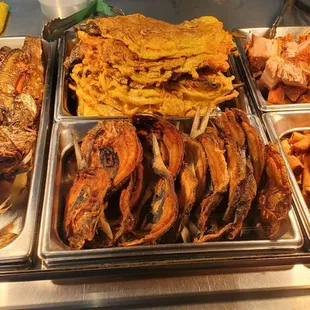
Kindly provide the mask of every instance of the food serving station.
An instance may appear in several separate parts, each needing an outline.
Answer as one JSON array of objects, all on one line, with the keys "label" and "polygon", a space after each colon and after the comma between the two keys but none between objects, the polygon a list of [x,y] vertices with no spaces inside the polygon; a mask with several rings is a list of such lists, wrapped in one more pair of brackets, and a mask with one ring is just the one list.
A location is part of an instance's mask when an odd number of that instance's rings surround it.
[{"label": "food serving station", "polygon": [[[14,121],[15,113],[8,112],[2,127],[26,126],[29,137],[33,134],[37,138],[32,165],[28,167],[26,180],[27,195],[18,187],[11,190],[27,202],[27,207],[1,205],[0,216],[15,217],[7,235],[1,235],[0,262],[0,305],[2,309],[57,308],[65,309],[92,308],[163,308],[233,309],[264,308],[307,309],[310,299],[310,217],[307,197],[309,116],[308,87],[294,81],[290,84],[283,65],[275,87],[262,87],[261,80],[265,80],[270,59],[264,59],[264,69],[253,71],[253,67],[262,65],[251,61],[252,36],[268,38],[273,22],[283,13],[272,43],[286,53],[294,45],[295,66],[309,36],[310,14],[310,1],[281,1],[230,0],[182,1],[108,1],[109,6],[122,9],[124,23],[129,22],[122,32],[135,31],[135,20],[162,27],[137,13],[175,25],[202,16],[214,16],[224,24],[225,33],[214,19],[197,20],[194,27],[208,27],[224,37],[228,47],[223,61],[202,53],[177,57],[173,55],[140,59],[133,57],[131,48],[141,57],[144,46],[131,45],[132,35],[124,38],[118,31],[123,26],[106,25],[104,16],[78,27],[78,43],[76,30],[70,29],[56,41],[46,42],[41,31],[48,20],[42,15],[39,2],[9,0],[10,12],[5,30],[0,37],[0,48],[7,46],[27,55],[29,36],[41,36],[42,60],[42,98],[34,100],[41,109],[34,109],[39,124],[33,125],[34,116],[25,115],[23,122]],[[94,187],[93,199],[100,197],[98,221],[93,222],[86,211],[74,219],[77,205],[87,202],[85,187],[75,193],[83,179]],[[150,96],[186,103],[190,108],[165,114],[165,103],[141,108],[141,101]],[[110,129],[115,150],[102,154],[101,145]],[[205,173],[199,174],[197,143],[199,150],[206,153]],[[185,66],[184,58],[196,61],[202,54],[205,59],[192,70]],[[195,105],[205,94],[210,93],[208,104],[216,106],[213,112],[203,103]],[[96,58],[97,49],[104,53],[109,43],[111,49],[104,60]],[[31,87],[14,93],[18,102],[20,93],[28,95],[36,92]],[[148,187],[153,192],[151,213],[145,206],[150,199],[146,194]],[[136,194],[140,207],[125,209]],[[147,68],[131,71],[130,63],[140,62]],[[121,58],[109,58],[115,47],[124,53]],[[203,131],[197,124],[196,109],[201,109]],[[123,155],[119,147],[120,140],[133,153]],[[158,74],[150,75],[157,62],[164,63]],[[91,106],[85,94],[93,94],[98,106]],[[27,76],[14,85],[18,91],[27,82]],[[124,107],[131,122],[124,121],[119,103]],[[139,180],[150,174],[150,167],[156,172],[140,186]],[[192,157],[186,157],[195,144],[195,166]],[[148,35],[140,29],[135,35],[142,40]],[[111,171],[111,160],[116,162],[119,172]],[[8,183],[8,175],[4,171],[1,185]],[[208,188],[208,192],[201,191],[199,200],[199,186]],[[101,164],[93,161],[98,151]],[[195,177],[191,187],[187,174]],[[116,180],[122,173],[124,178],[117,185]],[[287,100],[274,105],[270,100]],[[177,206],[179,213],[174,215],[172,206]],[[161,50],[170,52],[168,43]],[[110,28],[103,40],[105,26]],[[21,163],[26,163],[29,155],[25,155]],[[170,67],[171,58],[178,64]],[[192,201],[189,189],[196,194]],[[123,82],[130,70],[131,78]],[[136,112],[128,112],[135,104]],[[86,224],[77,224],[85,217]],[[34,52],[30,61],[37,60]],[[120,131],[120,139],[113,134]],[[196,72],[196,83],[191,83]],[[133,95],[139,89],[139,97]]]}]

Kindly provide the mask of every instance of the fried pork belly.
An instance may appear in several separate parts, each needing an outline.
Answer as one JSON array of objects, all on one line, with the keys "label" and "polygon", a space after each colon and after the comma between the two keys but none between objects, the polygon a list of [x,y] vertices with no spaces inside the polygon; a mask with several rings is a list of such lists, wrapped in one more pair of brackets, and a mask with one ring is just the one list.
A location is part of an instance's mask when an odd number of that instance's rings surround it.
[{"label": "fried pork belly", "polygon": [[249,59],[250,65],[251,67],[254,72],[259,71],[263,71],[265,67],[267,60],[272,56],[278,55],[278,43],[276,39],[274,40],[269,39],[262,37],[260,37],[253,35],[251,40],[249,42],[247,48],[247,52]]},{"label": "fried pork belly", "polygon": [[[279,104],[284,104],[292,102],[304,102],[303,97],[309,86],[309,82],[310,68],[309,64],[310,58],[310,40],[309,36],[302,36],[296,42],[291,34],[288,35],[271,40],[266,38],[253,36],[246,46],[250,66],[254,77],[261,76],[259,83],[267,87],[269,91],[267,100],[272,103]],[[282,88],[284,83],[285,90]],[[296,91],[293,90],[296,86]]]},{"label": "fried pork belly", "polygon": [[[137,54],[140,58],[153,60],[166,57],[171,58],[188,57],[194,55],[205,53],[215,55],[219,55],[219,61],[222,60],[221,54],[227,55],[235,46],[231,35],[227,32],[223,30],[223,24],[214,17],[210,16],[204,16],[190,21],[186,21],[178,25],[174,25],[161,21],[146,17],[140,14],[132,14],[134,15],[120,16],[112,18],[92,19],[81,25],[80,29],[92,35],[100,35],[105,38],[109,38],[121,41],[128,46],[129,50]],[[227,63],[224,60],[223,67],[227,67]]]},{"label": "fried pork belly", "polygon": [[274,57],[269,58],[266,63],[265,68],[261,76],[260,81],[264,83],[269,89],[273,89],[274,87],[278,85],[281,80],[279,76],[278,75],[278,68],[284,61],[284,59],[278,56],[274,56]]}]

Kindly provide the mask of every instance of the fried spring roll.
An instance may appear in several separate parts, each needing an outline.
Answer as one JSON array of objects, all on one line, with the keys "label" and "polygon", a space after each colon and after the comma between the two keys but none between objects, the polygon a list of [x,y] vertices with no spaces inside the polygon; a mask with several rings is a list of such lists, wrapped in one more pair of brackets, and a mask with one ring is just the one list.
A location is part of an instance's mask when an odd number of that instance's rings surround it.
[{"label": "fried spring roll", "polygon": [[303,183],[302,185],[303,189],[302,191],[304,195],[309,195],[310,193],[310,153],[306,153],[304,157],[304,162],[303,179]]},{"label": "fried spring roll", "polygon": [[291,153],[291,147],[288,141],[288,139],[285,139],[281,141],[281,144],[284,151],[286,155],[290,155]]},{"label": "fried spring roll", "polygon": [[291,136],[289,140],[289,144],[295,144],[295,143],[307,138],[305,135],[298,132],[293,132],[293,134]]},{"label": "fried spring roll", "polygon": [[306,138],[299,141],[291,145],[291,150],[294,155],[298,155],[307,153],[310,149],[310,137],[306,137]]},{"label": "fried spring roll", "polygon": [[296,176],[300,175],[303,171],[304,167],[299,158],[293,155],[287,155],[287,158],[293,172],[295,176]]}]

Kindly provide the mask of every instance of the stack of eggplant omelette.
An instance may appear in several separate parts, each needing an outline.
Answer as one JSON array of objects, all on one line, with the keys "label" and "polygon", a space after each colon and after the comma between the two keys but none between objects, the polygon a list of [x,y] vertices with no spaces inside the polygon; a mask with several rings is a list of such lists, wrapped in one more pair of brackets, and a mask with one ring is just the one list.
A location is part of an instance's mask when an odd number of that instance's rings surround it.
[{"label": "stack of eggplant omelette", "polygon": [[223,29],[223,24],[214,17],[206,16],[174,25],[137,14],[132,15],[91,19],[80,25],[77,34],[79,41],[65,61],[66,68],[72,69],[69,87],[76,93],[78,101],[78,115],[85,116],[130,116],[136,113],[152,113],[156,112],[166,116],[194,116],[198,106],[201,106],[201,115],[210,107],[212,111],[217,104],[235,98],[238,94],[232,83],[234,76],[228,77],[223,74],[229,69],[228,55],[236,52],[236,47],[231,34]]},{"label": "stack of eggplant omelette", "polygon": [[244,112],[236,108],[224,112],[208,121],[206,116],[200,123],[199,110],[194,119],[190,135],[183,133],[175,126],[160,116],[148,114],[135,114],[130,121],[103,120],[91,129],[84,138],[80,147],[74,133],[73,137],[78,169],[73,178],[71,187],[66,199],[63,228],[63,239],[74,249],[114,246],[133,246],[145,244],[182,242],[194,242],[198,243],[219,240],[232,240],[240,238],[244,227],[251,227],[258,238],[279,238],[281,222],[287,219],[292,200],[292,196],[284,162],[275,146],[263,144],[260,137]]},{"label": "stack of eggplant omelette", "polygon": [[17,174],[26,172],[31,168],[38,128],[38,122],[41,110],[44,87],[44,70],[42,62],[42,50],[40,37],[29,37],[25,38],[23,47],[14,49],[5,46],[0,48],[0,189],[2,202],[6,200],[10,195],[10,190]]}]

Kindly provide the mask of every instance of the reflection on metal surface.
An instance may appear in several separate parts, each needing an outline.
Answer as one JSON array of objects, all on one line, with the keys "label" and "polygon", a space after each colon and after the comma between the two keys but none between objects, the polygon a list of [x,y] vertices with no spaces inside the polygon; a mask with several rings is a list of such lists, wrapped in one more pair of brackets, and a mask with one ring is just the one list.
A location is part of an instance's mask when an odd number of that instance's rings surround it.
[{"label": "reflection on metal surface", "polygon": [[277,267],[270,272],[270,268],[262,268],[255,271],[243,270],[234,270],[232,274],[229,270],[217,270],[212,272],[190,275],[174,276],[168,275],[164,278],[160,277],[144,277],[108,279],[103,278],[81,279],[64,279],[52,281],[39,281],[26,283],[18,282],[0,284],[0,307],[9,306],[15,309],[19,306],[30,307],[30,305],[60,307],[71,304],[72,308],[76,309],[83,306],[121,307],[132,306],[138,308],[156,306],[168,306],[184,304],[194,304],[205,303],[201,309],[207,309],[208,302],[214,302],[208,305],[213,309],[218,309],[217,304],[222,302],[226,309],[241,309],[235,305],[243,304],[243,309],[255,308],[260,309],[258,301],[262,302],[271,299],[273,307],[285,304],[285,309],[289,309],[287,302],[291,302],[295,309],[307,309],[298,307],[306,303],[300,303],[299,297],[309,302],[308,291],[310,283],[310,269],[303,265]]}]

